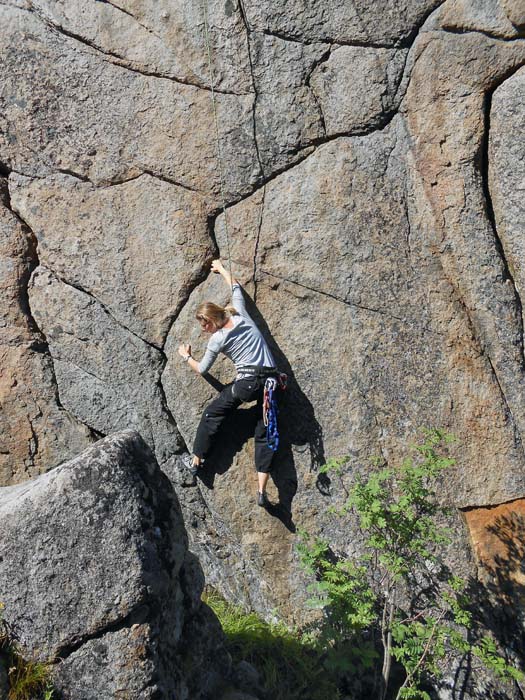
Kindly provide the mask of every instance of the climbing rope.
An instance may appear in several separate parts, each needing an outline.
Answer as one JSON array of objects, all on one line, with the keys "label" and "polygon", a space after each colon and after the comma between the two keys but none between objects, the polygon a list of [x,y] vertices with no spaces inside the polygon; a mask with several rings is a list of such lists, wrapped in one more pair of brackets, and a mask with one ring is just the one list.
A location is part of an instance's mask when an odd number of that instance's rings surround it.
[{"label": "climbing rope", "polygon": [[277,378],[273,377],[267,378],[264,385],[263,404],[263,420],[266,427],[266,435],[267,443],[272,451],[277,451],[279,444],[278,419],[277,421],[278,411],[276,392],[279,390],[285,390],[287,385],[287,375],[281,372]]},{"label": "climbing rope", "polygon": [[220,139],[219,122],[215,94],[215,83],[213,70],[208,17],[208,0],[203,0],[202,5],[202,10],[204,21],[204,29],[205,41],[208,59],[209,78],[210,82],[212,101],[216,138],[217,158],[219,169],[220,191],[222,203],[222,209],[224,217],[224,223],[227,247],[228,260],[230,279],[230,284],[233,294],[233,287],[231,280],[233,279],[227,213],[224,186],[224,175]]}]

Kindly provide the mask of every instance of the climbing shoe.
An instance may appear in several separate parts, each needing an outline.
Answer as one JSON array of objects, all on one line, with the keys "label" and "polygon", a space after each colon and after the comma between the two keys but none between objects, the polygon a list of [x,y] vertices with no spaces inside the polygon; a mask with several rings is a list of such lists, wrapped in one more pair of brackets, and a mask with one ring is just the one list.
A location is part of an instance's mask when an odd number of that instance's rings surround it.
[{"label": "climbing shoe", "polygon": [[261,492],[258,491],[257,496],[257,502],[258,506],[262,507],[267,508],[271,505],[269,501],[265,491]]},{"label": "climbing shoe", "polygon": [[193,457],[187,453],[182,456],[181,460],[184,467],[195,482],[200,467],[193,464]]}]

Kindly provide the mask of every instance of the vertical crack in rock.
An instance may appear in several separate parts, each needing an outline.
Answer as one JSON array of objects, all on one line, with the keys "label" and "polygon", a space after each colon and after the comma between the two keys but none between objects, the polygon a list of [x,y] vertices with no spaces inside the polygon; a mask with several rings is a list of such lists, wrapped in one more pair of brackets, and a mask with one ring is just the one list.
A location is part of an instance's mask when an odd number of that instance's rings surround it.
[{"label": "vertical crack in rock", "polygon": [[[161,395],[162,407],[168,417],[170,423],[172,423],[177,432],[178,440],[182,447],[182,451],[189,451],[175,419],[170,409],[162,379],[168,363],[168,359],[165,350],[166,342],[177,319],[182,311],[185,307],[196,288],[202,284],[209,276],[209,262],[206,262],[183,289],[184,295],[181,301],[171,319],[162,343],[161,347],[157,348],[161,355],[162,359],[162,365],[160,369],[157,385]],[[214,232],[214,221],[218,215],[218,211],[208,217],[208,233],[212,242],[214,251],[214,255],[218,253],[218,248]]]},{"label": "vertical crack in rock", "polygon": [[[161,399],[161,405],[162,411],[166,414],[168,421],[174,428],[177,434],[177,440],[185,449],[185,444],[180,431],[173,415],[169,407],[164,387],[162,383],[162,376],[167,364],[167,357],[164,352],[161,352],[162,363],[159,371],[159,375],[157,380],[156,385],[159,390]],[[152,439],[154,439],[153,430],[152,432]]]},{"label": "vertical crack in rock", "polygon": [[13,209],[9,189],[8,180],[10,173],[9,169],[4,165],[0,165],[0,175],[7,180],[6,185],[0,193],[0,200],[9,211],[19,222],[26,236],[27,248],[26,252],[29,263],[26,269],[20,279],[21,286],[20,307],[26,317],[30,331],[37,336],[35,340],[31,345],[31,349],[43,353],[48,352],[47,342],[44,335],[38,326],[31,312],[29,301],[28,287],[33,272],[39,264],[39,260],[37,250],[37,240],[35,235],[28,225],[17,212]]},{"label": "vertical crack in rock", "polygon": [[509,416],[512,421],[515,442],[520,446],[521,451],[525,452],[525,447],[522,442],[521,435],[518,429],[516,420],[515,419],[511,407],[508,402],[504,391],[499,379],[498,374],[488,353],[486,355],[493,375],[501,396],[503,402],[508,412]]},{"label": "vertical crack in rock", "polygon": [[253,132],[255,150],[260,171],[260,176],[264,181],[265,175],[264,168],[260,154],[258,141],[256,113],[258,97],[259,97],[255,76],[253,58],[250,37],[251,32],[244,6],[243,0],[239,0],[239,9],[241,18],[245,28],[249,64],[254,95],[252,106]]},{"label": "vertical crack in rock", "polygon": [[[173,314],[168,325],[162,344],[157,348],[164,356],[166,343],[172,329],[180,314],[188,302],[195,289],[203,283],[208,278],[211,261],[206,261],[198,271],[191,278],[181,291],[182,299],[178,305],[176,310]],[[213,254],[214,256],[219,252],[215,237],[213,230],[214,222],[215,218],[220,214],[216,212],[208,217],[208,232],[214,248]]]},{"label": "vertical crack in rock", "polygon": [[442,266],[442,271],[447,281],[455,293],[455,299],[460,306],[464,313],[468,323],[468,328],[471,336],[476,345],[476,349],[479,355],[487,359],[493,376],[496,383],[504,406],[512,422],[515,441],[521,451],[525,454],[525,446],[523,443],[517,422],[514,417],[512,410],[502,386],[500,382],[498,374],[490,356],[485,347],[482,338],[476,329],[476,325],[467,304],[464,299],[454,280],[451,280]]},{"label": "vertical crack in rock", "polygon": [[399,44],[399,48],[411,48],[415,42],[421,30],[424,26],[429,18],[448,0],[439,0],[434,6],[427,11],[419,22]]},{"label": "vertical crack in rock", "polygon": [[254,304],[257,304],[257,295],[258,289],[257,285],[258,281],[258,257],[261,234],[263,222],[266,199],[266,184],[262,189],[262,196],[259,211],[259,217],[253,259],[253,279],[254,289],[253,298]]},{"label": "vertical crack in rock", "polygon": [[[483,108],[484,112],[484,132],[483,137],[478,155],[479,169],[481,175],[485,209],[485,213],[493,231],[496,248],[502,262],[506,281],[512,288],[516,305],[518,310],[518,319],[520,339],[520,349],[522,368],[525,372],[524,336],[523,331],[523,309],[521,299],[506,257],[504,247],[498,233],[496,220],[491,196],[489,180],[489,155],[490,123],[492,103],[492,98],[495,91],[509,76],[505,76],[485,96]],[[512,74],[518,70],[514,69]]]},{"label": "vertical crack in rock", "polygon": [[[31,439],[29,443],[29,457],[31,462],[31,466],[34,467],[35,465],[35,457],[37,456],[39,449],[39,442],[38,435],[34,428],[33,423],[30,416],[27,416],[30,428],[31,434]],[[38,418],[42,415],[40,409]]]},{"label": "vertical crack in rock", "polygon": [[[180,442],[181,435],[173,415],[169,408],[164,388],[162,382],[162,375],[167,364],[167,357],[164,351],[164,346],[159,346],[147,340],[136,333],[119,321],[97,297],[79,285],[68,281],[57,274],[54,270],[47,268],[62,283],[73,288],[91,298],[98,304],[106,315],[117,325],[140,341],[152,348],[159,357],[160,363],[157,380],[155,384],[159,390],[162,411],[165,413],[169,423],[173,426],[177,434],[177,438]],[[84,372],[90,374],[100,381],[104,383],[103,380],[90,372],[83,367],[76,366]],[[151,438],[154,444],[154,432],[152,429],[151,434]],[[182,307],[183,303],[178,310],[179,314]],[[69,360],[67,361],[76,364]]]},{"label": "vertical crack in rock", "polygon": [[[263,189],[261,207],[253,260],[253,271],[252,275],[254,287],[254,301],[256,304],[257,292],[257,258],[263,218],[266,189],[264,164],[261,157],[258,139],[257,122],[257,104],[259,96],[255,75],[252,51],[250,36],[252,32],[244,5],[243,0],[239,0],[239,10],[242,21],[245,28],[247,47],[249,65],[254,96],[252,107],[253,137],[257,160],[260,172],[260,176],[263,181]],[[224,212],[225,217],[227,212]]]},{"label": "vertical crack in rock", "polygon": [[408,190],[408,178],[405,178],[404,189],[404,204],[403,211],[406,221],[406,234],[405,238],[406,244],[406,249],[405,256],[408,264],[413,273],[415,272],[413,263],[412,240],[412,230],[409,206],[409,200],[410,194]]},{"label": "vertical crack in rock", "polygon": [[324,135],[326,136],[327,132],[325,119],[321,103],[317,94],[311,84],[311,79],[314,73],[320,65],[328,61],[332,53],[333,45],[330,44],[327,49],[318,60],[314,63],[306,80],[305,85],[310,91],[317,107],[319,111],[320,121]]},{"label": "vertical crack in rock", "polygon": [[[35,270],[40,264],[38,253],[38,241],[36,235],[28,224],[22,217],[19,212],[12,208],[9,189],[6,185],[3,202],[6,207],[20,223],[27,238],[28,246],[27,250],[30,262],[27,271],[22,279],[22,290],[21,307],[27,318],[30,330],[35,334],[36,338],[31,344],[30,349],[35,352],[41,353],[49,358],[49,366],[55,402],[59,410],[63,411],[71,420],[86,426],[93,436],[97,436],[96,432],[88,425],[80,421],[63,406],[60,397],[54,362],[50,352],[47,338],[44,332],[38,325],[30,307],[29,296],[29,284]],[[11,175],[9,169],[4,165],[0,163],[0,171],[4,177]],[[36,439],[35,432],[31,423],[31,431]],[[38,438],[35,443],[38,447]]]},{"label": "vertical crack in rock", "polygon": [[[409,75],[406,75],[407,67],[410,54],[411,47],[406,51],[404,59],[403,67],[399,74],[399,78],[395,90],[394,98],[393,102],[398,105],[397,110],[399,110],[399,106],[402,101],[403,100],[407,90],[409,82]],[[410,73],[413,66],[409,69],[409,73]]]}]

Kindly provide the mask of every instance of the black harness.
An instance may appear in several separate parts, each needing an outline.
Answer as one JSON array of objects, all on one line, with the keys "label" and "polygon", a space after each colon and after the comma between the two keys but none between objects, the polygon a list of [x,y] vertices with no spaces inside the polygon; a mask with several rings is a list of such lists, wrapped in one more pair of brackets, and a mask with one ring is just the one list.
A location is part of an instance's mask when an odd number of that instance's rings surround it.
[{"label": "black harness", "polygon": [[238,369],[238,374],[243,379],[245,374],[247,378],[248,377],[266,377],[277,376],[279,373],[278,368],[273,367],[247,366]]}]

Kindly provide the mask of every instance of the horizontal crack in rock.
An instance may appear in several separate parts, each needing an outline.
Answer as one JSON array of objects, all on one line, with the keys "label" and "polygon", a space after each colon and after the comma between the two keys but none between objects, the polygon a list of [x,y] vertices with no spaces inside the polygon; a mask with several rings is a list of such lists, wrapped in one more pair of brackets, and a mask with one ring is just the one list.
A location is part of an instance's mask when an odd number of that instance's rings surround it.
[{"label": "horizontal crack in rock", "polygon": [[130,611],[125,617],[118,620],[94,631],[78,637],[74,639],[68,644],[61,647],[57,652],[52,663],[61,662],[65,660],[88,642],[101,638],[108,633],[112,633],[129,628],[136,624],[141,624],[150,619],[150,608],[152,601],[143,601]]},{"label": "horizontal crack in rock", "polygon": [[499,507],[505,505],[511,504],[523,500],[525,497],[525,491],[523,496],[511,498],[511,499],[496,503],[486,503],[474,505],[463,506],[459,506],[458,509],[463,512],[469,512],[474,510],[483,509],[494,509]]},{"label": "horizontal crack in rock", "polygon": [[250,33],[261,33],[265,35],[277,38],[282,40],[307,46],[315,44],[322,44],[353,47],[364,48],[373,48],[382,49],[399,47],[399,42],[378,42],[367,40],[349,40],[339,39],[335,37],[325,37],[318,39],[305,39],[304,37],[296,36],[277,31],[265,29],[261,30],[255,29]]},{"label": "horizontal crack in rock", "polygon": [[253,29],[252,32],[258,32],[287,41],[304,45],[324,43],[333,45],[355,47],[385,49],[406,48],[410,48],[414,42],[421,29],[432,14],[437,11],[446,0],[441,0],[437,5],[433,7],[423,16],[419,22],[406,36],[396,40],[382,42],[369,39],[357,40],[349,40],[339,39],[333,36],[327,36],[317,39],[307,39],[299,35],[295,35],[268,29]]},{"label": "horizontal crack in rock", "polygon": [[120,321],[114,316],[100,299],[77,283],[74,283],[62,277],[54,270],[46,265],[40,265],[43,269],[48,271],[58,280],[65,285],[75,289],[80,292],[88,296],[95,301],[110,318],[121,328],[138,339],[139,340],[150,347],[155,351],[161,355],[163,349],[152,342],[147,340],[132,330]]},{"label": "horizontal crack in rock", "polygon": [[[90,41],[84,37],[63,27],[41,13],[32,5],[31,10],[27,10],[40,19],[46,26],[60,34],[72,39],[94,51],[103,55],[105,61],[140,75],[173,82],[177,84],[211,92],[211,87],[206,85],[188,80],[180,77],[157,72],[153,70],[149,70],[143,66],[120,55],[105,49],[99,45]],[[236,92],[223,90],[219,88],[214,88],[214,92],[220,94],[236,96],[243,96],[251,94],[250,92]]]},{"label": "horizontal crack in rock", "polygon": [[261,273],[270,277],[290,283],[318,294],[325,296],[345,305],[381,315],[400,321],[406,324],[415,326],[420,329],[433,334],[443,336],[444,334],[439,331],[434,330],[426,326],[419,326],[415,323],[411,323],[409,319],[391,313],[383,309],[371,307],[353,302],[346,299],[330,293],[310,286],[305,284],[261,269]]},{"label": "horizontal crack in rock", "polygon": [[442,26],[441,31],[448,34],[462,35],[479,34],[496,41],[507,42],[524,42],[525,38],[520,36],[512,37],[506,37],[497,35],[490,32],[479,29],[467,29],[452,27]]},{"label": "horizontal crack in rock", "polygon": [[[370,127],[369,129],[359,129],[342,132],[338,132],[327,136],[314,139],[306,145],[294,152],[297,157],[293,162],[275,170],[263,181],[258,183],[249,191],[232,200],[226,204],[226,209],[229,209],[251,197],[281,175],[297,167],[317,151],[317,148],[331,142],[341,138],[358,138],[385,131],[400,111],[395,109],[387,115],[387,121],[379,126]],[[217,207],[210,213],[210,217],[214,220],[223,212],[222,207]]]}]

